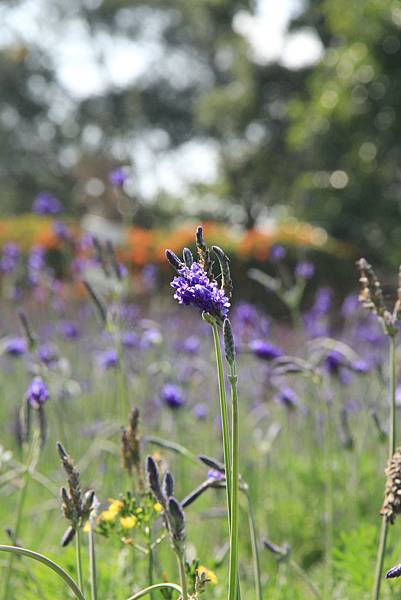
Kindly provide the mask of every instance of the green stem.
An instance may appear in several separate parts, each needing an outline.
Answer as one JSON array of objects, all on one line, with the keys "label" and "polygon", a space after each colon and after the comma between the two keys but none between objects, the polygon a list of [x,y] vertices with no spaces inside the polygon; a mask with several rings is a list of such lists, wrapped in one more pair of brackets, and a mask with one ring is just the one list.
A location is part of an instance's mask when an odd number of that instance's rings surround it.
[{"label": "green stem", "polygon": [[97,600],[97,583],[96,564],[95,543],[94,536],[92,519],[90,517],[89,522],[89,562],[90,574],[91,596],[91,600]]},{"label": "green stem", "polygon": [[[389,336],[389,365],[390,369],[389,382],[389,403],[390,407],[389,418],[389,435],[388,458],[391,459],[395,451],[396,441],[396,405],[395,401],[396,387],[396,344],[395,335]],[[372,595],[372,600],[379,600],[384,559],[386,547],[388,527],[388,523],[385,516],[383,516],[381,525],[378,548],[376,563],[374,585]]]},{"label": "green stem", "polygon": [[322,597],[320,592],[308,575],[300,565],[291,559],[288,564],[298,575],[302,579],[313,595],[317,598],[321,600]]},{"label": "green stem", "polygon": [[56,573],[62,578],[72,591],[76,597],[80,600],[85,600],[85,598],[80,590],[70,576],[58,565],[46,557],[40,554],[27,549],[11,546],[0,545],[0,552],[6,552],[22,556],[26,556],[44,564]]},{"label": "green stem", "polygon": [[[151,531],[149,529],[148,542],[148,581],[150,588],[153,584],[153,575],[154,561],[154,557],[152,545]],[[150,595],[151,600],[154,600],[155,596],[151,590]]]},{"label": "green stem", "polygon": [[76,563],[77,569],[78,585],[82,592],[84,591],[83,588],[83,579],[82,568],[81,545],[81,532],[80,528],[77,528],[76,533]]},{"label": "green stem", "polygon": [[230,374],[229,379],[231,387],[232,407],[232,426],[231,463],[231,484],[232,488],[231,499],[230,532],[230,555],[229,578],[229,600],[236,600],[239,586],[238,565],[238,537],[239,529],[238,522],[239,502],[238,498],[239,490],[239,425],[238,402],[237,379],[235,360],[230,366]]},{"label": "green stem", "polygon": [[252,558],[254,574],[256,593],[256,600],[263,600],[261,580],[260,563],[258,548],[258,544],[256,531],[256,527],[254,513],[252,503],[249,492],[250,491],[246,491],[247,505],[248,520],[250,535],[252,550]]},{"label": "green stem", "polygon": [[179,572],[179,575],[181,587],[181,600],[188,600],[188,594],[186,577],[184,560],[182,555],[178,552],[176,553]]},{"label": "green stem", "polygon": [[218,379],[220,406],[223,444],[226,484],[226,489],[229,527],[231,526],[231,492],[232,488],[231,481],[231,467],[230,444],[230,437],[227,402],[225,387],[222,354],[219,333],[217,323],[213,322],[212,327],[215,349]]},{"label": "green stem", "polygon": [[[27,492],[30,476],[29,459],[23,475],[23,481],[19,496],[17,508],[15,524],[13,532],[14,538],[17,542],[20,534],[21,524]],[[8,559],[4,583],[3,594],[3,600],[9,600],[9,590],[12,577],[14,555],[11,553]]]},{"label": "green stem", "polygon": [[154,591],[165,589],[171,589],[175,591],[180,594],[182,594],[181,587],[175,584],[171,583],[159,583],[146,588],[138,592],[126,600],[138,600]]}]

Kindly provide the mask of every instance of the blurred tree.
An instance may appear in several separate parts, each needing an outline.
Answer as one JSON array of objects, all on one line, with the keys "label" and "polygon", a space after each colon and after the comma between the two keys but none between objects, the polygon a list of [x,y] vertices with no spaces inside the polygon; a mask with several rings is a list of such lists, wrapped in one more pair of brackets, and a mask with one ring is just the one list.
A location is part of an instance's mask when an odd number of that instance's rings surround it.
[{"label": "blurred tree", "polygon": [[[73,0],[37,0],[42,37],[32,36],[21,44],[11,35],[9,45],[3,47],[0,75],[2,85],[0,131],[0,175],[4,210],[25,210],[30,207],[33,195],[44,187],[59,195],[66,205],[100,210],[113,204],[114,198],[107,183],[107,170],[114,164],[134,161],[134,179],[131,189],[134,199],[143,200],[144,192],[135,179],[135,162],[153,178],[153,202],[140,202],[135,218],[137,222],[149,225],[155,221],[164,221],[168,215],[188,212],[205,217],[229,218],[251,225],[272,204],[286,202],[290,183],[295,176],[296,161],[290,159],[285,143],[285,132],[288,125],[288,101],[302,89],[307,70],[292,72],[278,64],[263,65],[253,61],[248,43],[232,26],[239,11],[253,12],[253,0],[173,0],[168,3],[157,0]],[[172,152],[178,157],[195,140],[216,163],[217,181],[190,186],[189,200],[183,202],[182,191],[168,194],[158,186],[158,164]],[[73,98],[60,79],[60,43],[74,30],[71,46],[85,42],[95,56],[102,78],[99,92]],[[138,54],[147,66],[139,70],[133,84],[118,83],[109,60],[110,51],[120,45],[136,59]],[[24,8],[27,2],[3,2],[2,12]],[[77,89],[86,82],[77,80]],[[196,163],[190,169],[197,172]]]},{"label": "blurred tree", "polygon": [[298,175],[291,195],[298,213],[327,228],[333,236],[353,243],[361,254],[367,253],[384,261],[390,259],[400,264],[399,241],[401,234],[401,156],[399,139],[401,135],[401,5],[391,0],[312,0],[298,19],[293,23],[293,27],[309,25],[316,29],[326,49],[324,58],[309,76],[307,84],[307,98],[294,98],[290,104],[291,127],[288,138],[291,149],[297,151]]}]

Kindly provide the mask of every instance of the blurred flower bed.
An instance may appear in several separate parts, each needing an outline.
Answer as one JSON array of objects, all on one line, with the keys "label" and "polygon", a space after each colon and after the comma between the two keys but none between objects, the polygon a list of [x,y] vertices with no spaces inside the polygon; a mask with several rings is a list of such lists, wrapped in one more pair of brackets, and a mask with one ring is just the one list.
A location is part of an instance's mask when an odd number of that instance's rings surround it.
[{"label": "blurred flower bed", "polygon": [[[296,248],[303,247],[339,256],[349,256],[350,249],[330,238],[323,229],[293,219],[261,229],[242,230],[228,227],[218,223],[210,222],[204,223],[204,231],[211,243],[225,247],[232,257],[241,262],[258,261],[262,262],[269,258],[271,248],[278,243]],[[28,252],[37,246],[47,251],[71,249],[70,241],[77,241],[86,233],[91,233],[82,228],[78,221],[55,221],[52,217],[27,214],[0,220],[0,247],[11,242],[18,244],[22,252]],[[165,264],[164,248],[168,247],[177,252],[183,247],[193,247],[193,223],[172,229],[145,229],[135,226],[118,229],[117,238],[113,230],[114,243],[118,251],[119,257],[128,267],[141,268],[150,263]],[[104,220],[102,237],[107,239],[108,227],[114,228],[114,223],[109,225]]]}]

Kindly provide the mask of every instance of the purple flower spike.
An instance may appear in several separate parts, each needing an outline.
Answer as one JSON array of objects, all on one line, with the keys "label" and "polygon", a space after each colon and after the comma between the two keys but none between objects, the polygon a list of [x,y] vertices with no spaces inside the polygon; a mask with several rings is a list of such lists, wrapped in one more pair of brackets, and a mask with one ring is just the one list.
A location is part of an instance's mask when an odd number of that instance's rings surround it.
[{"label": "purple flower spike", "polygon": [[173,384],[166,384],[163,388],[161,393],[161,397],[163,401],[166,405],[172,409],[177,409],[183,406],[185,402],[180,388]]},{"label": "purple flower spike", "polygon": [[295,273],[297,278],[303,279],[307,280],[312,278],[315,272],[315,270],[314,266],[311,262],[307,261],[302,261],[296,266]]},{"label": "purple flower spike", "polygon": [[25,338],[19,337],[15,337],[17,338],[12,338],[7,341],[5,348],[5,353],[11,356],[15,357],[19,357],[27,352],[27,343]]},{"label": "purple flower spike", "polygon": [[39,409],[43,404],[49,400],[50,396],[45,384],[41,377],[35,377],[32,381],[27,391],[26,397],[29,404],[33,409]]},{"label": "purple flower spike", "polygon": [[266,360],[272,360],[279,357],[283,355],[283,353],[281,349],[268,342],[261,340],[254,340],[248,345],[253,354],[259,358]]},{"label": "purple flower spike", "polygon": [[4,273],[12,273],[16,267],[21,254],[20,247],[16,244],[12,242],[8,242],[3,247],[3,254],[0,260],[0,270]]},{"label": "purple flower spike", "polygon": [[121,188],[124,184],[128,176],[126,169],[122,168],[121,166],[110,171],[108,177],[109,181],[113,186]]},{"label": "purple flower spike", "polygon": [[269,257],[272,262],[278,262],[284,259],[286,255],[286,251],[284,247],[278,244],[276,244],[271,247],[270,251],[270,255]]},{"label": "purple flower spike", "polygon": [[299,399],[297,395],[292,388],[288,387],[289,386],[285,386],[281,389],[280,389],[275,398],[275,401],[280,405],[290,410],[293,410],[299,406]]},{"label": "purple flower spike", "polygon": [[215,281],[211,281],[198,263],[194,262],[189,269],[186,265],[178,271],[179,275],[175,277],[170,285],[176,290],[174,296],[179,304],[196,306],[203,311],[221,320],[227,316],[230,304],[223,291],[219,289]]},{"label": "purple flower spike", "polygon": [[111,349],[107,350],[100,354],[98,358],[101,368],[105,370],[111,369],[117,367],[119,362],[117,353],[115,350]]},{"label": "purple flower spike", "polygon": [[397,578],[401,576],[401,564],[398,564],[390,569],[386,574],[386,578]]},{"label": "purple flower spike", "polygon": [[39,192],[34,201],[32,209],[36,214],[41,215],[56,215],[60,213],[62,209],[61,204],[58,199],[48,192]]}]

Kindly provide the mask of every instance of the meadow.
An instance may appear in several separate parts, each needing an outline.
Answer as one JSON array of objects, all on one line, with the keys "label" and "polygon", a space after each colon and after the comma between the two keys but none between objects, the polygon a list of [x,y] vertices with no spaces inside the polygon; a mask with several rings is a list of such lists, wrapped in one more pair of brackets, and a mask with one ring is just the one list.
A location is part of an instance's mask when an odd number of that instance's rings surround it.
[{"label": "meadow", "polygon": [[[71,281],[57,281],[38,247],[30,252],[26,262],[10,244],[3,246],[1,372],[0,522],[2,547],[23,547],[54,561],[80,588],[81,597],[51,567],[17,551],[0,553],[1,591],[3,600],[78,597],[107,600],[137,599],[148,586],[151,599],[185,598],[264,600],[397,598],[401,583],[384,575],[400,559],[399,524],[390,513],[381,517],[388,454],[397,440],[388,398],[394,399],[394,421],[399,421],[400,391],[397,387],[396,337],[398,306],[392,314],[385,307],[370,269],[355,270],[355,292],[340,301],[328,287],[316,287],[313,301],[304,307],[302,300],[305,288],[315,285],[313,264],[303,261],[292,272],[286,263],[285,249],[276,245],[268,257],[276,278],[255,270],[247,275],[258,282],[266,301],[257,306],[241,301],[235,287],[236,274],[232,271],[233,297],[225,306],[230,279],[225,255],[211,249],[217,281],[211,292],[218,296],[188,296],[188,276],[213,278],[203,261],[200,276],[192,267],[205,251],[197,238],[200,257],[185,251],[182,260],[171,253],[171,278],[185,278],[172,288],[161,287],[150,265],[133,284],[131,274],[119,263],[111,246],[85,239],[86,259],[71,260]],[[226,505],[227,485],[222,441],[221,394],[226,389],[228,418],[236,404],[229,396],[238,375],[239,449],[238,512],[235,506],[235,453],[231,455],[231,504]],[[386,521],[384,565],[380,572],[380,591],[374,585],[380,531]],[[288,319],[273,319],[268,313],[272,294],[278,295],[288,308]],[[235,451],[235,423],[228,420],[228,447]],[[215,349],[222,349],[222,362],[217,372]],[[387,302],[397,298],[397,280]],[[23,278],[27,289],[21,293],[16,287]],[[238,523],[226,519],[233,510]],[[164,581],[177,587],[156,587]],[[362,273],[362,304],[358,299]]]}]

